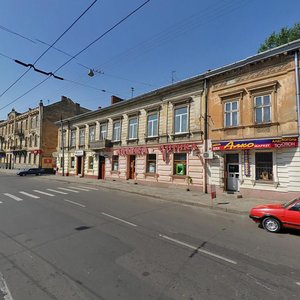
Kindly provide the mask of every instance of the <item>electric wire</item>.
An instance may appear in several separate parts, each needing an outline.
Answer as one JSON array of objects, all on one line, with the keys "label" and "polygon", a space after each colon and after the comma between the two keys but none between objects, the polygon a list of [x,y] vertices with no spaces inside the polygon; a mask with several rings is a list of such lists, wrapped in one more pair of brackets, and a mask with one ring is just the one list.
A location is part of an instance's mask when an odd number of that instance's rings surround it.
[{"label": "electric wire", "polygon": [[[87,12],[98,0],[94,0],[91,5],[88,6],[83,13],[81,13],[79,17],[60,35],[42,54],[37,58],[33,64],[33,65],[37,63],[55,44],[74,26]],[[11,84],[5,91],[0,94],[0,98],[5,94],[16,84],[33,68],[30,65],[29,68]]]},{"label": "electric wire", "polygon": [[[65,66],[69,63],[75,58],[81,54],[85,51],[95,43],[101,39],[114,29],[121,24],[131,16],[134,14],[147,4],[151,0],[147,0],[123,18],[93,41],[76,54],[59,67],[53,72],[54,74]],[[20,96],[11,101],[10,103],[0,108],[0,110],[2,110],[10,105],[14,103],[32,91],[37,88],[45,82],[52,77],[47,77],[29,90]],[[31,69],[28,69],[25,73],[29,71]],[[25,74],[21,75],[24,76]]]}]

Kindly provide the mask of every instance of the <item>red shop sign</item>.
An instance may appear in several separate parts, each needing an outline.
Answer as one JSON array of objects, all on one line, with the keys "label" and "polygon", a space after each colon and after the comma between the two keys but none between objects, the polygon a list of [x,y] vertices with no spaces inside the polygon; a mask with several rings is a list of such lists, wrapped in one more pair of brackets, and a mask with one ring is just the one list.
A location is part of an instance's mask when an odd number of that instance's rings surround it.
[{"label": "red shop sign", "polygon": [[178,144],[160,145],[159,148],[160,150],[163,155],[163,160],[166,161],[167,155],[168,153],[181,152],[190,152],[194,150],[199,150],[197,145],[196,143],[190,144],[184,143],[186,144]]},{"label": "red shop sign", "polygon": [[146,147],[132,147],[128,148],[122,148],[117,150],[117,155],[123,156],[130,155],[143,155],[148,154],[148,148]]}]

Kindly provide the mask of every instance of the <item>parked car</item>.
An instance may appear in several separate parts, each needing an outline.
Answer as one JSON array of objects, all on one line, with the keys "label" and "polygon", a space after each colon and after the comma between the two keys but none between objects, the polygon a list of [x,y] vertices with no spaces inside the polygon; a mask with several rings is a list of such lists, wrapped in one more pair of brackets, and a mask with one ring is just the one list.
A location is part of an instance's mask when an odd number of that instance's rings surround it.
[{"label": "parked car", "polygon": [[251,209],[249,216],[254,222],[258,223],[265,229],[270,232],[279,232],[283,228],[289,228],[300,229],[300,197],[283,204],[276,204],[260,205],[255,207]]},{"label": "parked car", "polygon": [[45,173],[44,169],[40,168],[29,168],[31,169],[23,170],[17,173],[17,175],[22,176],[30,175],[34,175],[38,176],[43,174]]}]

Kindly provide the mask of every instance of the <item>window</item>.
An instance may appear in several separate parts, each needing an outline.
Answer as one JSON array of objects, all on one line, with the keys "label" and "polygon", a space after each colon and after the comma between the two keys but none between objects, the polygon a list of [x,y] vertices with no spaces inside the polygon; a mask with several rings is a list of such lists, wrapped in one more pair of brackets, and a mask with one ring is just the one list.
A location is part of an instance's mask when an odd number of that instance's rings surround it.
[{"label": "window", "polygon": [[26,119],[25,126],[26,131],[28,128],[28,119]]},{"label": "window", "polygon": [[72,169],[76,168],[75,167],[75,157],[71,157],[70,160],[70,164]]},{"label": "window", "polygon": [[224,125],[225,127],[236,126],[238,125],[238,101],[233,101],[229,102],[225,102],[224,105]]},{"label": "window", "polygon": [[70,147],[75,147],[76,145],[76,130],[71,130],[70,143]]},{"label": "window", "polygon": [[92,157],[91,155],[88,159],[88,169],[93,169],[94,161],[93,155]]},{"label": "window", "polygon": [[271,99],[270,95],[265,95],[263,96],[258,96],[254,98],[255,118],[255,123],[267,123],[271,121]]},{"label": "window", "polygon": [[173,171],[174,175],[186,175],[186,153],[174,153],[174,169]]},{"label": "window", "polygon": [[90,126],[89,129],[89,142],[94,142],[95,140],[95,126]]},{"label": "window", "polygon": [[256,180],[271,181],[273,180],[273,157],[272,152],[256,152],[255,154],[256,176]]},{"label": "window", "polygon": [[153,137],[158,135],[158,113],[156,113],[148,115],[148,128],[147,133],[148,137]]},{"label": "window", "polygon": [[117,155],[113,155],[112,158],[112,171],[118,171],[119,169],[119,156]]},{"label": "window", "polygon": [[37,156],[36,154],[33,155],[34,159],[33,164],[36,164],[36,160]]},{"label": "window", "polygon": [[128,138],[131,139],[137,139],[137,129],[138,121],[136,116],[135,118],[133,118],[129,119],[129,134]]},{"label": "window", "polygon": [[107,124],[101,124],[100,127],[100,140],[105,140],[107,137]]},{"label": "window", "polygon": [[183,107],[175,109],[175,118],[174,120],[175,134],[182,133],[186,133],[188,130],[188,108],[186,107]]},{"label": "window", "polygon": [[115,121],[113,124],[113,141],[119,141],[120,139],[120,133],[121,125],[121,121]]},{"label": "window", "polygon": [[80,146],[84,146],[85,144],[85,128],[80,128],[79,133],[79,144]]},{"label": "window", "polygon": [[[37,147],[38,142],[37,135],[35,135],[34,138],[34,147]],[[65,131],[64,133],[64,142],[65,140]]]},{"label": "window", "polygon": [[30,136],[29,139],[29,147],[32,147],[32,136]]},{"label": "window", "polygon": [[156,154],[148,154],[147,157],[147,173],[156,173]]}]

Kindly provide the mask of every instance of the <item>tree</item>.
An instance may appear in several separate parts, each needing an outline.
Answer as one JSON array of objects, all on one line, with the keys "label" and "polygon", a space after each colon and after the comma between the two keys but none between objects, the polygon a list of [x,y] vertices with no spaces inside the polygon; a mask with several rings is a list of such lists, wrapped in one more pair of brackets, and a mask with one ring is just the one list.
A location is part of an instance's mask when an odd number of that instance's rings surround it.
[{"label": "tree", "polygon": [[287,43],[291,42],[295,40],[300,39],[300,22],[299,22],[294,25],[294,26],[290,28],[286,27],[281,28],[279,32],[280,33],[277,33],[273,32],[264,42],[260,47],[258,50],[258,53],[274,48]]}]

